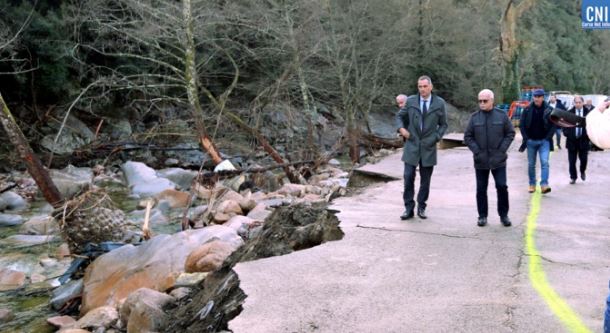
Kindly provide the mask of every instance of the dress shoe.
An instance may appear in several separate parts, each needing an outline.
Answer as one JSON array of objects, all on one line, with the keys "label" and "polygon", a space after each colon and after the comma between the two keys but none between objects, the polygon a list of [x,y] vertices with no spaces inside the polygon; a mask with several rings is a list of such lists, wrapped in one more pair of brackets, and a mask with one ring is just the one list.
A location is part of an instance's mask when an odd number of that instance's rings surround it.
[{"label": "dress shoe", "polygon": [[584,182],[586,179],[586,175],[584,171],[580,173],[581,178]]},{"label": "dress shoe", "polygon": [[504,216],[500,217],[502,225],[506,227],[508,227],[512,225],[511,221],[508,216]]},{"label": "dress shoe", "polygon": [[570,182],[570,184],[575,184],[576,180],[577,179],[571,179]]},{"label": "dress shoe", "polygon": [[541,192],[544,194],[551,192],[551,188],[548,186],[541,186]]},{"label": "dress shoe", "polygon": [[481,227],[485,226],[487,223],[487,218],[485,217],[479,217],[477,223],[478,226]]},{"label": "dress shoe", "polygon": [[406,220],[410,219],[414,217],[414,213],[413,210],[409,211],[405,210],[401,216],[400,215],[401,220]]},{"label": "dress shoe", "polygon": [[422,219],[427,219],[427,217],[425,213],[425,209],[421,208],[418,208],[417,213],[418,217]]},{"label": "dress shoe", "polygon": [[535,191],[535,186],[533,185],[529,185],[528,190],[529,193],[534,193]]}]

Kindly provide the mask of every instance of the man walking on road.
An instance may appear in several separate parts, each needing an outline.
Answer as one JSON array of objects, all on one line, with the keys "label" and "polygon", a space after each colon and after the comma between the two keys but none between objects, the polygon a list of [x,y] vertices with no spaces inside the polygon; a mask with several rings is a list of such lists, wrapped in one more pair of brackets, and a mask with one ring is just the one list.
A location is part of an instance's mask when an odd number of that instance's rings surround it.
[{"label": "man walking on road", "polygon": [[545,93],[543,89],[536,89],[533,93],[533,101],[528,107],[523,110],[520,121],[520,131],[524,141],[518,151],[523,152],[527,147],[529,184],[528,193],[534,193],[536,186],[536,166],[537,154],[540,158],[541,170],[541,179],[540,184],[542,193],[547,193],[551,191],[548,181],[550,172],[549,161],[550,151],[553,150],[552,143],[552,138],[555,131],[555,127],[549,118],[552,110],[544,100]]},{"label": "man walking on road", "polygon": [[[579,169],[582,182],[586,180],[586,172],[590,142],[587,133],[586,128],[578,125],[577,127],[563,128],[563,132],[566,137],[566,147],[568,151],[569,170],[570,178],[570,184],[575,184],[577,177],[576,165],[577,157],[580,163]],[[589,112],[589,110],[585,107],[583,98],[580,96],[574,96],[574,106],[568,111],[581,117],[586,117]]]},{"label": "man walking on road", "polygon": [[428,76],[421,76],[417,81],[419,93],[408,98],[405,107],[400,110],[396,116],[396,129],[405,140],[402,158],[404,165],[404,186],[403,199],[406,211],[400,216],[402,220],[411,219],[414,215],[415,204],[414,199],[414,185],[416,169],[419,165],[420,177],[420,185],[417,197],[417,215],[422,219],[426,219],[426,202],[428,198],[431,178],[434,166],[437,162],[437,152],[436,143],[441,140],[447,128],[447,118],[444,100],[438,96],[431,93],[433,88],[431,80]]},{"label": "man walking on road", "polygon": [[502,224],[506,227],[512,226],[508,216],[509,206],[509,197],[507,183],[506,163],[508,156],[507,151],[515,136],[515,131],[511,122],[506,113],[494,107],[494,93],[488,89],[484,89],[478,95],[479,110],[475,111],[471,116],[464,135],[464,141],[473,154],[476,179],[476,195],[478,215],[477,225],[481,227],[487,225],[488,207],[487,191],[489,180],[489,174],[493,174],[497,195],[497,210]]}]

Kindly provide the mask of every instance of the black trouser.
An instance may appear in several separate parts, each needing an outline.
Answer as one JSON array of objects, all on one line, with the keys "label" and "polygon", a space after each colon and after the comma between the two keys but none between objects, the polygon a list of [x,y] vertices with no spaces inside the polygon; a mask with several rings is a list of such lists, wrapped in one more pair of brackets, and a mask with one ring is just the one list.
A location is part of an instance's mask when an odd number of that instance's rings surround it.
[{"label": "black trouser", "polygon": [[573,149],[568,149],[568,153],[569,167],[570,178],[574,180],[577,179],[576,164],[577,157],[580,162],[580,172],[585,172],[586,170],[588,158],[588,143],[581,142],[582,138],[576,138],[573,146],[570,147]]},{"label": "black trouser", "polygon": [[476,192],[477,206],[479,217],[488,217],[488,202],[487,191],[490,171],[493,176],[497,194],[497,209],[500,217],[504,217],[508,215],[509,206],[509,202],[506,167],[502,167],[491,170],[487,169],[476,169],[476,176],[477,188]]},{"label": "black trouser", "polygon": [[[415,206],[414,197],[414,186],[416,170],[416,166],[405,163],[404,166],[404,185],[403,200],[407,212],[413,211]],[[429,191],[431,178],[434,166],[427,167],[423,167],[420,160],[419,171],[420,169],[420,185],[417,198],[417,203],[419,208],[424,209],[426,208],[426,202],[429,196]]]}]

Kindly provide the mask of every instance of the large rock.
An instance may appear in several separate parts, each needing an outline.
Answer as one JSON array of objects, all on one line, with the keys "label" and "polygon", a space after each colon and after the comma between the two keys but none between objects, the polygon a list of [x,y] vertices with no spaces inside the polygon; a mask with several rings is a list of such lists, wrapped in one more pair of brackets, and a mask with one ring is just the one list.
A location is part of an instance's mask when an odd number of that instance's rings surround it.
[{"label": "large rock", "polygon": [[70,198],[87,189],[93,177],[93,172],[91,168],[77,167],[70,165],[65,168],[60,170],[50,170],[50,175],[54,183],[64,198]]},{"label": "large rock", "polygon": [[80,296],[82,292],[83,288],[83,278],[78,280],[72,280],[65,284],[57,288],[53,291],[52,296],[50,302],[53,309],[58,310],[60,309],[69,301]]},{"label": "large rock", "polygon": [[11,191],[0,194],[0,211],[5,210],[9,210],[15,212],[25,210],[28,206],[27,201],[18,194],[14,192]]},{"label": "large rock", "polygon": [[6,268],[4,269],[0,269],[0,291],[14,290],[24,285],[26,276],[25,273]]},{"label": "large rock", "polygon": [[103,328],[102,332],[105,332],[105,329],[109,328],[114,325],[118,320],[118,312],[115,307],[111,306],[104,306],[93,309],[88,312],[74,324],[74,328],[88,329],[92,329],[97,331],[97,329]]},{"label": "large rock", "polygon": [[19,248],[20,247],[26,247],[36,245],[53,242],[59,240],[60,238],[54,235],[13,235],[0,240],[0,245],[5,246],[10,246]]},{"label": "large rock", "polygon": [[169,179],[169,180],[178,185],[180,189],[186,190],[190,189],[193,179],[197,176],[197,172],[192,170],[188,170],[180,168],[165,168],[167,169],[162,169],[157,172],[158,176]]},{"label": "large rock", "polygon": [[158,177],[155,170],[145,165],[144,163],[128,161],[121,166],[129,187],[133,194],[145,197],[148,196],[153,196],[167,189],[175,189],[176,184],[165,178]]},{"label": "large rock", "polygon": [[[58,141],[55,143],[56,133],[47,135],[41,140],[40,144],[45,148],[57,154],[71,154],[75,149],[91,142],[95,136],[93,132],[81,121],[72,115],[69,115],[66,120],[65,126],[63,127],[61,135],[58,137]],[[48,124],[55,129],[59,130],[62,125],[58,122],[52,122]]]},{"label": "large rock", "polygon": [[243,242],[233,229],[218,225],[201,229],[189,230],[172,235],[159,235],[139,246],[127,245],[105,254],[96,259],[87,269],[84,279],[84,289],[81,310],[83,314],[94,308],[105,305],[114,305],[134,291],[144,287],[160,291],[164,291],[173,285],[177,276],[184,271],[184,266],[187,255],[198,247],[214,237],[232,244],[237,247]]},{"label": "large rock", "polygon": [[12,226],[19,225],[23,223],[24,219],[22,216],[13,214],[8,214],[0,213],[0,227],[5,226]]},{"label": "large rock", "polygon": [[165,319],[165,314],[162,308],[171,302],[175,301],[174,297],[168,295],[148,288],[140,288],[129,295],[121,307],[120,313],[120,317],[123,322],[127,321],[127,333],[137,333],[160,332]]},{"label": "large rock", "polygon": [[32,217],[21,226],[20,232],[24,234],[37,235],[47,235],[56,234],[59,230],[59,226],[56,220],[52,216],[46,215],[38,215]]},{"label": "large rock", "polygon": [[15,316],[11,310],[4,308],[0,308],[0,324],[9,322],[14,319]]},{"label": "large rock", "polygon": [[201,246],[190,253],[186,260],[185,267],[186,273],[205,272],[211,272],[220,268],[223,262],[235,249],[231,244],[218,240],[214,240]]}]

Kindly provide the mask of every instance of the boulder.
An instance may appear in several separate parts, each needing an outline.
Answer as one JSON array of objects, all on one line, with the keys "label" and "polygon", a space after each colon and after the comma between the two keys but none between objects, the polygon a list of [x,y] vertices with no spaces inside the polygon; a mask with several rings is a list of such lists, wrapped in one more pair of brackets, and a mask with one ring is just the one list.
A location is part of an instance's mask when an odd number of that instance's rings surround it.
[{"label": "boulder", "polygon": [[50,175],[54,183],[64,198],[70,198],[83,191],[88,188],[93,176],[93,171],[89,168],[81,168],[70,165],[65,168],[60,170],[50,170]]},{"label": "boulder", "polygon": [[4,291],[13,290],[18,288],[24,285],[26,277],[25,273],[6,268],[2,268],[4,269],[0,269],[0,291]]},{"label": "boulder", "polygon": [[15,316],[11,310],[4,308],[0,308],[0,324],[9,322],[13,320]]},{"label": "boulder", "polygon": [[47,323],[52,326],[59,328],[59,329],[72,327],[76,322],[77,321],[73,318],[69,316],[56,316],[47,319]]},{"label": "boulder", "polygon": [[53,290],[52,297],[50,301],[51,307],[56,310],[60,309],[69,301],[75,298],[79,297],[82,292],[83,288],[83,278],[78,280],[72,280],[65,284]]},{"label": "boulder", "polygon": [[185,270],[187,273],[204,272],[211,272],[220,268],[223,262],[235,249],[231,244],[218,240],[214,240],[203,245],[191,252],[186,259]]},{"label": "boulder", "polygon": [[165,319],[165,314],[162,308],[170,303],[175,301],[175,298],[166,294],[147,288],[140,288],[129,295],[121,307],[120,316],[122,321],[127,323],[127,333],[137,333],[160,332]]},{"label": "boulder", "polygon": [[21,226],[20,231],[22,234],[37,235],[50,235],[57,234],[59,230],[59,226],[56,220],[52,216],[46,215],[38,215],[32,217]]},{"label": "boulder", "polygon": [[24,219],[22,216],[13,214],[8,214],[0,213],[0,227],[5,226],[14,226],[19,225],[23,223]]},{"label": "boulder", "polygon": [[205,228],[180,232],[173,235],[161,234],[138,246],[126,245],[99,257],[87,268],[84,279],[83,300],[80,313],[85,313],[94,308],[105,305],[113,306],[132,292],[143,287],[160,291],[164,291],[174,285],[177,276],[184,271],[184,267],[187,255],[206,242],[214,237],[232,244],[237,247],[244,242],[233,229],[219,225],[213,225]]},{"label": "boulder", "polygon": [[4,246],[23,247],[31,246],[36,245],[53,242],[59,239],[59,237],[54,235],[13,235],[0,240],[0,245]]},{"label": "boulder", "polygon": [[153,196],[167,189],[175,189],[176,184],[165,178],[158,177],[154,169],[147,166],[143,163],[139,162],[128,161],[121,166],[127,182],[133,194],[144,197],[149,196]]},{"label": "boulder", "polygon": [[101,328],[107,329],[114,325],[118,319],[118,312],[115,307],[111,306],[101,306],[103,307],[98,307],[89,311],[73,325],[75,328],[88,329],[93,329],[95,330]]},{"label": "boulder", "polygon": [[28,207],[27,201],[18,194],[14,192],[11,191],[0,194],[0,210],[9,210],[15,212],[22,211]]},{"label": "boulder", "polygon": [[190,194],[187,192],[180,191],[172,189],[167,189],[155,195],[155,198],[158,202],[163,200],[168,202],[171,208],[176,208],[180,207],[181,208],[185,207],[189,204],[189,200]]},{"label": "boulder", "polygon": [[180,189],[186,190],[190,189],[193,179],[197,176],[197,172],[192,170],[188,170],[180,168],[165,168],[167,169],[162,169],[157,172],[157,176],[165,178],[178,185]]}]

